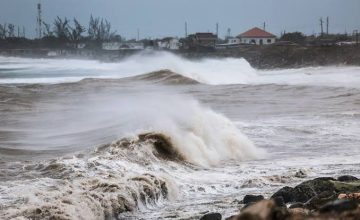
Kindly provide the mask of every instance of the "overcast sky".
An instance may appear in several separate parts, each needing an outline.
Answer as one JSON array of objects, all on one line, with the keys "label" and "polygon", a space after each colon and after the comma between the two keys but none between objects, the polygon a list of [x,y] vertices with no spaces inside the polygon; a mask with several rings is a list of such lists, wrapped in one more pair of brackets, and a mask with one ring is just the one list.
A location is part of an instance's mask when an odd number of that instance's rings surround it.
[{"label": "overcast sky", "polygon": [[[90,14],[103,17],[108,19],[117,33],[128,38],[135,38],[139,27],[141,38],[154,38],[168,36],[184,36],[184,22],[188,22],[188,33],[210,31],[215,32],[216,23],[219,22],[219,36],[224,37],[227,29],[231,27],[231,35],[237,35],[255,26],[261,27],[265,20],[268,31],[278,35],[284,30],[288,32],[299,31],[309,34],[320,32],[319,17],[330,17],[330,33],[351,33],[355,29],[360,29],[360,0],[41,0],[43,7],[43,21],[52,22],[56,16],[71,18],[75,17],[87,27]],[[36,3],[40,0],[0,0],[0,23],[8,22],[26,27],[26,35],[31,37],[35,37]]]}]

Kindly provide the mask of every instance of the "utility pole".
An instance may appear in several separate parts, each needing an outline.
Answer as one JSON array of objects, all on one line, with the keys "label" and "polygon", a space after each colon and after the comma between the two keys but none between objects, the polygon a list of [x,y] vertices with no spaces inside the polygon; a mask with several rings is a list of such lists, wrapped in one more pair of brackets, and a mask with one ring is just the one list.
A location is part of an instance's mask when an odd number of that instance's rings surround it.
[{"label": "utility pole", "polygon": [[326,24],[326,33],[328,36],[329,32],[329,17],[327,17]]},{"label": "utility pole", "polygon": [[139,41],[140,37],[140,31],[138,27],[137,32],[137,41]]},{"label": "utility pole", "polygon": [[354,30],[353,33],[353,35],[355,36],[355,40],[357,47],[359,44],[359,31],[358,30]]},{"label": "utility pole", "polygon": [[20,27],[18,25],[17,32],[17,37],[20,38]]},{"label": "utility pole", "polygon": [[187,22],[185,22],[185,37],[186,39],[188,35],[188,31]]},{"label": "utility pole", "polygon": [[266,23],[264,21],[263,25],[263,29],[265,32],[266,28]]},{"label": "utility pole", "polygon": [[321,16],[320,20],[321,34],[322,37],[323,35],[323,20]]},{"label": "utility pole", "polygon": [[216,36],[218,39],[218,35],[219,25],[220,24],[216,23]]},{"label": "utility pole", "polygon": [[25,27],[23,25],[23,38],[27,37],[25,35]]},{"label": "utility pole", "polygon": [[229,27],[227,30],[227,38],[230,38],[231,34],[231,29]]},{"label": "utility pole", "polygon": [[37,29],[36,27],[37,35],[38,39],[41,39],[42,37],[42,17],[41,4],[40,0],[39,1],[39,3],[37,5]]}]

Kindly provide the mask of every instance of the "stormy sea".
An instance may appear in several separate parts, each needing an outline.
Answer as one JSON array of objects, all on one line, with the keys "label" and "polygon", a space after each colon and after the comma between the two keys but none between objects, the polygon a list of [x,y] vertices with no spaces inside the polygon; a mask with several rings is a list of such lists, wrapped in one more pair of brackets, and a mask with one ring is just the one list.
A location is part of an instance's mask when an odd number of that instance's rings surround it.
[{"label": "stormy sea", "polygon": [[252,67],[246,60],[238,58],[207,58],[191,60],[166,52],[143,52],[116,62],[102,62],[93,60],[59,59],[38,59],[7,57],[0,57],[0,219],[94,219],[196,219],[208,212],[220,212],[224,217],[239,213],[239,201],[247,194],[270,195],[283,186],[293,186],[305,180],[321,176],[358,175],[360,170],[360,67],[342,66],[311,67],[296,69],[259,70]]}]

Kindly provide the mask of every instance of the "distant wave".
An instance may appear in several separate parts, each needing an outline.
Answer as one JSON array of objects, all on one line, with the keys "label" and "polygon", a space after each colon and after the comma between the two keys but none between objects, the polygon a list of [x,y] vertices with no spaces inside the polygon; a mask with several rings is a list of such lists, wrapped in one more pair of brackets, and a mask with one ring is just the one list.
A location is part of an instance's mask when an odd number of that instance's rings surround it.
[{"label": "distant wave", "polygon": [[[179,78],[162,70],[167,70],[172,73],[180,75],[186,78],[186,84],[193,80],[201,83],[213,85],[236,84],[273,84],[296,85],[305,85],[347,87],[359,87],[360,83],[360,67],[346,66],[311,67],[298,69],[268,70],[259,70],[252,68],[250,64],[244,59],[240,58],[206,58],[195,60],[187,59],[177,55],[167,52],[142,52],[116,62],[107,63],[93,60],[55,59],[37,59],[4,57],[0,57],[0,83],[53,83],[76,82],[86,78],[99,79],[119,79],[140,76],[133,79],[154,80],[155,83],[163,79],[167,83],[172,83],[177,84],[185,79],[175,79]],[[156,81],[157,77],[163,78]]]},{"label": "distant wave", "polygon": [[132,77],[129,77],[129,80],[142,80],[149,81],[155,83],[169,84],[173,85],[184,84],[198,84],[199,82],[191,78],[173,72],[169,70],[159,70],[161,71],[157,71],[145,74]]}]

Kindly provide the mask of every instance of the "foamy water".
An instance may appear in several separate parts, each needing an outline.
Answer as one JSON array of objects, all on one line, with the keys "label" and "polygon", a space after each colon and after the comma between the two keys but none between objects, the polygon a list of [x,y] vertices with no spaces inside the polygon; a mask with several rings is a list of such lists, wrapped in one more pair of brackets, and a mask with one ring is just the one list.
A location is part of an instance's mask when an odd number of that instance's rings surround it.
[{"label": "foamy water", "polygon": [[90,60],[46,59],[36,59],[16,58],[0,57],[1,70],[0,73],[0,83],[50,83],[75,82],[85,78],[122,78],[144,74],[164,69],[174,72],[193,79],[203,83],[214,85],[233,84],[271,84],[304,85],[341,86],[354,87],[359,87],[360,83],[360,67],[342,66],[318,67],[312,67],[295,69],[277,70],[257,70],[251,67],[249,63],[245,60],[240,58],[207,58],[195,61],[186,59],[176,55],[166,52],[151,52],[134,55],[116,63],[108,63]]},{"label": "foamy water", "polygon": [[[33,59],[0,57],[0,218],[7,219],[24,216],[30,218],[46,218],[52,216],[73,219],[102,219],[115,217],[129,219],[177,219],[200,216],[207,211],[218,211],[226,217],[238,212],[239,202],[245,194],[261,194],[268,196],[282,186],[295,184],[306,179],[320,176],[357,175],[360,170],[359,126],[360,114],[359,67],[319,67],[279,70],[255,70],[245,59],[205,59],[192,61],[167,53],[139,54],[122,61],[112,63],[84,60]],[[173,74],[165,71],[142,75],[168,68]],[[185,77],[201,82],[196,84]]]}]

